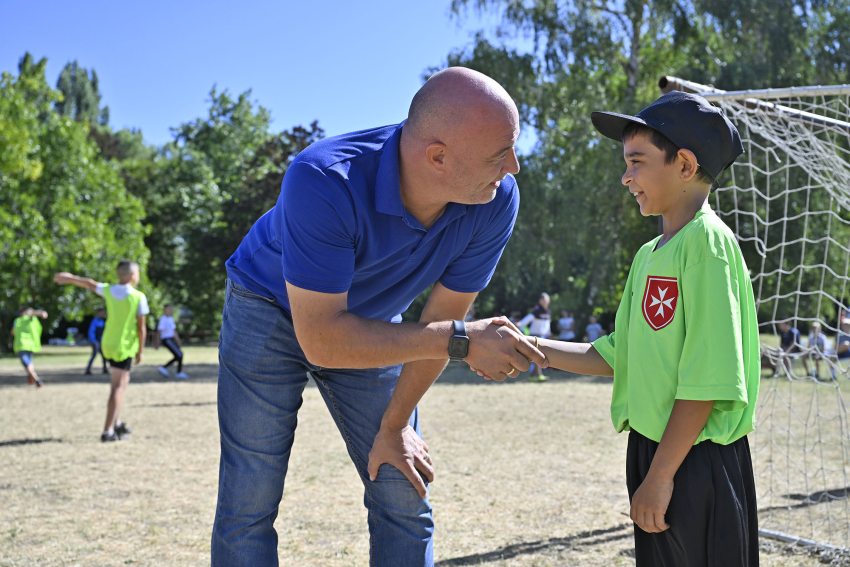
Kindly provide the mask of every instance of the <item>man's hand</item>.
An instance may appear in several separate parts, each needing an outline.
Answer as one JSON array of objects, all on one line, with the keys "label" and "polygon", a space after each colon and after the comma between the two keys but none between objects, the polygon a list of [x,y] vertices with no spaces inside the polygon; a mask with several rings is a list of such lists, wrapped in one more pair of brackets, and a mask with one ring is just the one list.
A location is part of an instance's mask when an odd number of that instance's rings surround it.
[{"label": "man's hand", "polygon": [[141,364],[141,363],[143,359],[143,355],[142,351],[139,351],[135,356],[135,364],[137,365]]},{"label": "man's hand", "polygon": [[545,355],[531,344],[506,317],[497,317],[467,323],[467,332],[470,338],[469,353],[465,360],[470,367],[480,375],[488,379],[502,381],[529,369],[531,361],[543,367],[548,366]]},{"label": "man's hand", "polygon": [[672,496],[674,484],[672,479],[666,479],[648,475],[633,496],[631,504],[630,517],[643,531],[650,533],[657,533],[666,531],[669,527],[664,518]]},{"label": "man's hand", "polygon": [[434,470],[427,444],[423,441],[409,424],[400,430],[381,427],[370,450],[367,471],[372,482],[377,478],[379,469],[382,464],[388,464],[397,468],[411,483],[421,498],[425,498],[428,491],[420,475],[420,471],[430,483],[434,481]]}]

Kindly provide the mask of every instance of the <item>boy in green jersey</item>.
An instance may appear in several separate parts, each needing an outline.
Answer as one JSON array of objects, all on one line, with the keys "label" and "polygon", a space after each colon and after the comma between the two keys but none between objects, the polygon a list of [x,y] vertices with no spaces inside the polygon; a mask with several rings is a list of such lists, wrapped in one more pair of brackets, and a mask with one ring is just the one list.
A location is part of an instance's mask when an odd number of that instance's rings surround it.
[{"label": "boy in green jersey", "polygon": [[101,436],[101,441],[106,442],[120,440],[130,433],[130,429],[121,419],[120,415],[129,381],[133,358],[137,365],[141,363],[146,337],[146,315],[150,312],[145,294],[134,288],[139,282],[139,264],[123,259],[117,266],[118,284],[112,285],[97,282],[93,279],[76,276],[67,272],[56,273],[53,280],[60,285],[70,284],[92,291],[104,298],[106,304],[107,318],[101,341],[102,354],[109,361],[112,380],[104,430]]},{"label": "boy in green jersey", "polygon": [[722,113],[700,96],[671,91],[634,116],[594,111],[593,124],[604,136],[623,142],[626,168],[621,181],[634,196],[642,215],[662,217],[663,233],[640,248],[633,260],[615,321],[616,331],[589,344],[539,340],[550,366],[582,374],[614,375],[611,414],[616,431],[630,430],[627,457],[627,481],[634,527],[637,567],[748,566],[758,565],[757,514],[751,459],[746,436],[752,429],[760,375],[760,350],[755,305],[750,277],[734,234],[708,206],[708,195],[717,177],[743,152],[738,132]]},{"label": "boy in green jersey", "polygon": [[27,373],[28,383],[34,385],[40,389],[43,385],[34,367],[33,354],[41,351],[41,342],[42,326],[39,319],[46,319],[48,315],[46,311],[27,307],[20,310],[18,317],[13,322],[12,334],[14,338],[13,349],[20,359]]}]

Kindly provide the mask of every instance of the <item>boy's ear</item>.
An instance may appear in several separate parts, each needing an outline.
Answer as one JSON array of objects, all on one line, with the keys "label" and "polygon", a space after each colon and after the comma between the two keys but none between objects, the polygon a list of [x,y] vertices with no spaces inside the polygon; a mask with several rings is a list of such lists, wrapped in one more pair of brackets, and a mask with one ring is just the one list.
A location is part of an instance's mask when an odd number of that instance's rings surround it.
[{"label": "boy's ear", "polygon": [[679,167],[680,176],[684,182],[689,182],[693,180],[697,174],[699,166],[699,164],[695,154],[690,149],[679,149],[677,153],[677,159]]}]

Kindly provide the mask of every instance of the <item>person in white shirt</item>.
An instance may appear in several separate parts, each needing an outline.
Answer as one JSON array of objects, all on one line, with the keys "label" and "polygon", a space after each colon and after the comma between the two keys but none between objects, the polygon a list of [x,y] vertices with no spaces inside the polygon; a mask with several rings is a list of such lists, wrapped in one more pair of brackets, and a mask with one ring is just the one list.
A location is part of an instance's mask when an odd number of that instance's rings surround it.
[{"label": "person in white shirt", "polygon": [[566,341],[573,341],[576,336],[574,328],[575,322],[572,312],[565,310],[561,310],[561,317],[558,321],[559,334],[558,339]]},{"label": "person in white shirt", "polygon": [[[551,333],[551,316],[549,308],[550,302],[550,297],[546,292],[541,293],[537,306],[516,324],[521,328],[529,326],[529,335],[540,338],[548,338]],[[530,369],[532,380],[542,382],[548,379],[543,373],[542,368],[538,365],[532,364]]]},{"label": "person in white shirt", "polygon": [[170,351],[173,357],[168,363],[158,368],[159,373],[165,377],[170,377],[169,366],[176,362],[177,364],[177,372],[175,376],[178,379],[187,379],[190,377],[183,370],[183,353],[181,349],[179,336],[176,330],[176,326],[173,316],[173,307],[169,304],[164,307],[164,314],[160,317],[157,327],[157,347],[160,343]]}]

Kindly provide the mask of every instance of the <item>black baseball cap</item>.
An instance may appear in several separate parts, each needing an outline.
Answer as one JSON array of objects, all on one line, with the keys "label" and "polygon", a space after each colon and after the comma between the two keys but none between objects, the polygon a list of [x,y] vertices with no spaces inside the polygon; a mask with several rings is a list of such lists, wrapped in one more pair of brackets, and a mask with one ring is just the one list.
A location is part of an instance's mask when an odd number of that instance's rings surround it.
[{"label": "black baseball cap", "polygon": [[646,126],[659,132],[680,148],[691,150],[695,155],[701,168],[714,180],[744,152],[738,131],[723,113],[701,96],[680,91],[672,91],[665,94],[634,116],[610,112],[592,111],[591,119],[594,126],[604,136],[621,142],[623,133],[628,124],[638,124]]}]

